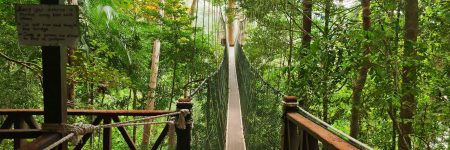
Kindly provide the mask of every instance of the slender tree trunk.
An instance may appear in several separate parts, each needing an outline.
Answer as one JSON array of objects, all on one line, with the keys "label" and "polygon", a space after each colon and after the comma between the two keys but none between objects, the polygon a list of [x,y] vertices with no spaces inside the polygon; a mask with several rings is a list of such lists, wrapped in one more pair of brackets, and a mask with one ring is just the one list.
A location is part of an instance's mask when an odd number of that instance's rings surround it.
[{"label": "slender tree trunk", "polygon": [[[67,101],[70,103],[74,103],[75,101],[75,81],[74,79],[75,77],[73,73],[69,73],[71,74],[68,74],[67,95]],[[70,67],[74,66],[74,59],[73,61],[74,54],[76,47],[74,46],[68,46],[68,66]],[[78,0],[68,0],[69,5],[78,5]]]},{"label": "slender tree trunk", "polygon": [[[155,106],[155,99],[157,83],[158,72],[159,62],[160,51],[161,43],[159,38],[154,41],[152,57],[151,64],[151,73],[149,85],[149,90],[147,94],[147,102],[146,109],[149,110],[154,110]],[[148,146],[151,135],[151,125],[144,125],[143,137],[142,142],[142,149],[148,149]],[[163,8],[159,8],[159,12],[162,18],[164,15]],[[164,3],[164,0],[160,0],[161,3]],[[163,22],[159,21],[159,25]]]},{"label": "slender tree trunk", "polygon": [[291,63],[292,59],[293,43],[293,28],[292,21],[293,20],[289,19],[289,29],[290,27],[289,36],[289,46],[288,63],[288,69],[287,80],[287,84],[288,92],[290,91],[291,87],[291,67],[292,67]]},{"label": "slender tree trunk", "polygon": [[[132,104],[133,110],[137,110],[137,99],[138,99],[137,95],[137,91],[136,89],[132,89],[133,95],[133,100]],[[136,142],[136,132],[137,126],[133,126],[132,134],[133,136],[133,142]],[[136,119],[134,116],[133,119]]]},{"label": "slender tree trunk", "polygon": [[[370,44],[366,44],[364,45],[365,49],[363,53],[363,56],[357,76],[356,80],[355,81],[354,79],[352,91],[353,89],[352,98],[351,120],[350,131],[350,136],[355,137],[353,138],[358,138],[360,131],[360,122],[362,102],[361,101],[362,90],[363,90],[366,81],[367,75],[367,73],[370,67],[369,53],[371,52]],[[362,14],[363,24],[363,29],[367,32],[369,31],[371,25],[370,14],[370,0],[363,0],[362,3],[363,10]],[[368,34],[366,33],[366,39],[370,40],[369,39]]]},{"label": "slender tree trunk", "polygon": [[324,38],[326,42],[325,43],[325,53],[324,72],[323,76],[324,76],[322,81],[320,81],[324,83],[321,85],[325,85],[324,89],[322,93],[323,101],[323,114],[322,112],[323,119],[326,123],[328,120],[328,116],[329,100],[328,96],[329,86],[330,86],[328,82],[329,78],[329,67],[332,60],[331,61],[329,47],[330,49],[329,42],[329,32],[330,12],[332,0],[326,0],[325,9],[325,21]]},{"label": "slender tree trunk", "polygon": [[190,17],[191,16],[194,16],[194,14],[197,10],[198,9],[197,6],[198,0],[193,0],[192,3],[191,8],[189,12]]},{"label": "slender tree trunk", "polygon": [[94,91],[95,93],[94,86],[92,79],[91,78],[91,83],[88,83],[89,90],[88,94],[89,92],[89,103],[92,105],[94,105],[95,99],[94,101],[95,97],[95,95]]},{"label": "slender tree trunk", "polygon": [[416,62],[417,52],[414,46],[417,40],[418,32],[418,0],[406,0],[405,11],[405,40],[404,48],[403,57],[402,82],[401,90],[402,96],[401,95],[400,117],[400,121],[399,144],[399,149],[404,150],[411,149],[411,138],[410,136],[413,132],[413,127],[412,127],[414,115],[416,111],[417,103],[414,93],[415,94],[417,78],[417,67]]},{"label": "slender tree trunk", "polygon": [[[307,51],[310,47],[311,39],[312,13],[312,0],[303,0],[302,5],[303,9],[302,20],[303,25],[302,26],[303,30],[302,35],[302,48],[300,52],[299,53],[299,60],[302,62],[304,56]],[[302,96],[303,102],[301,102],[301,105],[305,107],[307,110],[308,104],[308,96],[306,90],[307,90],[306,88],[303,92]],[[303,68],[300,68],[298,74],[298,78],[301,78],[305,73]]]},{"label": "slender tree trunk", "polygon": [[[193,36],[194,40],[194,46],[195,44],[196,46],[197,40],[197,31],[198,13],[198,7],[199,3],[197,2],[200,0],[193,0],[192,4],[191,5],[191,10],[189,14],[190,16],[195,18],[196,19],[192,21],[192,25],[194,28],[194,32]],[[193,48],[191,53],[192,57],[190,57],[190,64],[192,68],[189,71],[189,76],[187,81],[188,83],[192,80],[193,80],[194,73],[195,68],[194,70],[195,55],[197,47],[195,46]],[[186,88],[184,92],[185,95],[187,95],[189,94],[187,93],[191,91]],[[171,107],[172,106],[169,106],[169,110]],[[186,97],[188,96],[184,96]]]},{"label": "slender tree trunk", "polygon": [[[67,101],[70,103],[74,103],[75,101],[75,82],[74,77],[75,79],[74,73],[69,73],[71,74],[68,74],[67,95]],[[74,66],[74,62],[73,57],[75,49],[74,47],[69,47],[68,50],[68,65],[69,67],[73,67]]]},{"label": "slender tree trunk", "polygon": [[[175,91],[176,75],[178,62],[175,59],[173,62],[173,71],[171,91],[171,95],[169,105],[169,110],[171,110],[173,101],[173,99],[175,96]],[[188,94],[188,90],[185,90],[184,93],[185,93],[185,97],[189,96],[188,95],[187,92]],[[187,89],[189,88],[184,88]]]},{"label": "slender tree trunk", "polygon": [[[389,70],[388,74],[392,76],[392,83],[390,84],[391,88],[386,88],[392,90],[392,91],[388,92],[392,94],[398,93],[399,89],[398,76],[398,68],[399,68],[393,56],[397,56],[397,53],[399,46],[400,18],[401,4],[399,1],[397,4],[397,9],[396,7],[397,12],[395,15],[394,11],[395,13],[394,9],[391,14],[396,16],[395,23],[395,34],[393,38],[393,46],[392,51],[388,51],[387,54],[388,54],[387,69]],[[397,120],[397,108],[393,106],[393,101],[389,102],[389,108],[388,113],[392,122],[392,137],[391,150],[395,150],[397,146],[397,134],[399,129],[398,128],[399,126]],[[386,46],[389,48],[389,45]]]},{"label": "slender tree trunk", "polygon": [[302,2],[303,12],[303,30],[302,43],[302,47],[305,49],[309,49],[311,41],[311,35],[310,37],[311,32],[312,20],[311,21],[312,15],[312,0],[305,0]]},{"label": "slender tree trunk", "polygon": [[235,41],[234,32],[234,25],[236,4],[235,0],[228,0],[227,18],[228,34],[228,42],[230,46],[234,46]]},{"label": "slender tree trunk", "polygon": [[390,102],[389,107],[387,111],[388,115],[392,121],[392,142],[391,149],[394,150],[396,149],[396,134],[399,128],[398,123],[396,119],[396,114],[397,110],[394,107],[392,103],[391,104]]}]

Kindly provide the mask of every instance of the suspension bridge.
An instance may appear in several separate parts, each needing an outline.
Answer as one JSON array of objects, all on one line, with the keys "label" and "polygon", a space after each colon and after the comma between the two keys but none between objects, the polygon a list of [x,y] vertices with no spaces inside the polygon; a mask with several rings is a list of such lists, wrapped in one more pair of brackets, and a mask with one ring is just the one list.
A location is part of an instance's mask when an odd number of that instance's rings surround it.
[{"label": "suspension bridge", "polygon": [[[240,43],[237,39],[235,43],[227,43],[223,51],[223,58],[219,68],[208,77],[187,97],[178,100],[176,111],[154,110],[67,110],[64,100],[65,92],[61,86],[65,84],[65,77],[61,72],[62,62],[59,47],[43,47],[44,109],[0,109],[0,115],[7,116],[0,128],[0,142],[4,139],[14,139],[14,149],[67,149],[68,142],[72,142],[75,149],[82,149],[89,140],[93,138],[94,133],[102,133],[102,148],[107,150],[112,148],[112,129],[117,128],[129,149],[138,149],[135,142],[129,135],[125,127],[152,124],[160,124],[165,126],[150,148],[155,150],[165,145],[172,149],[184,150],[193,149],[221,149],[234,150],[257,149],[287,149],[291,150],[340,149],[344,150],[357,149],[372,149],[372,148],[340,131],[301,108],[296,97],[287,95],[264,80],[260,75],[250,64]],[[90,116],[94,118],[91,123],[67,123],[67,115],[72,116]],[[235,30],[232,36],[240,40],[237,20],[233,23]],[[132,120],[122,121],[120,116],[140,116],[141,118]],[[33,117],[44,115],[44,123],[40,126]],[[170,117],[170,119],[163,121],[158,121],[154,119]],[[200,109],[193,107],[194,103],[207,109]],[[24,139],[35,139],[30,143]]]}]

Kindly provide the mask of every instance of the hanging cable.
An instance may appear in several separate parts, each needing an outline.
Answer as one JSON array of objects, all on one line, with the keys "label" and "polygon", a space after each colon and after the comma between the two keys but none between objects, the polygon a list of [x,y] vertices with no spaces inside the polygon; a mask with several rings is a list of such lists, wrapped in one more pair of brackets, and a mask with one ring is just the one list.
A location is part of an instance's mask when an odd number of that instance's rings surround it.
[{"label": "hanging cable", "polygon": [[204,0],[203,1],[203,10],[202,15],[203,13],[202,18],[202,46],[203,48],[204,41],[204,37],[205,31],[204,33],[205,25],[205,14],[206,10],[205,12],[206,5],[206,1]]},{"label": "hanging cable", "polygon": [[[194,74],[194,70],[196,69],[193,69],[195,60],[195,54],[197,50],[197,36],[198,20],[198,10],[199,10],[198,6],[199,0],[194,0],[195,4],[194,4],[196,9],[195,12],[195,18],[194,29],[193,42],[194,44],[191,59],[190,57],[190,61],[192,68],[189,72],[190,72],[189,79],[190,80],[192,80]],[[189,87],[189,93],[193,92],[192,91],[191,87],[190,89]]]},{"label": "hanging cable", "polygon": [[194,32],[194,54],[196,49],[197,49],[196,38],[197,40],[197,29],[198,25],[197,27],[198,17],[198,9],[199,11],[198,5],[199,7],[198,3],[199,3],[198,1],[200,0],[195,0],[196,4],[195,3],[196,7],[195,17]]},{"label": "hanging cable", "polygon": [[208,7],[208,12],[207,17],[208,15],[207,24],[207,33],[206,31],[207,35],[207,42],[209,46],[210,47],[211,47],[210,30],[211,23],[210,25],[211,15],[211,9],[210,5],[211,7],[211,3],[210,1],[207,7]]}]

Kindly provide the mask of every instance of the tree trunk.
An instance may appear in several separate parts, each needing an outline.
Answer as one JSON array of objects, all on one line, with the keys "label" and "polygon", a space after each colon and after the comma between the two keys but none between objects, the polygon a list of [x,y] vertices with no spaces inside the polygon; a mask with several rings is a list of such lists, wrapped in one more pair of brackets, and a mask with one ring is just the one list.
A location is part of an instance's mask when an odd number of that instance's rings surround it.
[{"label": "tree trunk", "polygon": [[293,45],[293,41],[294,35],[293,30],[293,26],[292,24],[293,20],[288,18],[289,20],[289,30],[290,28],[289,35],[289,48],[288,61],[288,65],[287,80],[287,84],[288,92],[290,92],[291,88],[291,72],[292,64],[291,66],[292,57]]},{"label": "tree trunk", "polygon": [[[173,61],[173,70],[172,79],[171,94],[169,105],[169,110],[173,110],[171,109],[172,107],[172,103],[175,96],[175,88],[176,78],[177,80],[176,76],[178,61],[174,60]],[[185,90],[185,97],[188,97],[187,91],[189,90]],[[187,89],[189,88],[184,88]]]},{"label": "tree trunk", "polygon": [[[357,76],[356,80],[354,80],[353,85],[352,100],[351,119],[350,132],[350,136],[355,137],[353,138],[358,138],[360,131],[360,121],[361,109],[362,105],[361,98],[362,91],[364,87],[366,81],[367,75],[367,73],[370,67],[369,53],[371,52],[370,44],[367,43],[364,45],[365,49],[363,55],[362,61]],[[363,24],[363,29],[367,32],[369,31],[371,25],[370,14],[370,0],[363,0],[362,3],[363,10],[362,14]],[[366,33],[366,39],[369,40],[368,34]]]},{"label": "tree trunk", "polygon": [[330,86],[328,82],[329,78],[329,69],[331,58],[329,49],[330,47],[328,41],[329,43],[329,34],[330,12],[332,0],[326,0],[325,9],[325,20],[324,39],[326,40],[325,45],[325,57],[323,79],[324,80],[320,81],[324,83],[321,85],[325,85],[324,89],[322,93],[323,101],[323,114],[322,112],[323,120],[326,122],[328,122],[328,118],[329,100],[328,96],[329,90],[329,86]]},{"label": "tree trunk", "polygon": [[[74,81],[75,76],[74,76],[73,72],[69,74],[68,73],[67,95],[67,99],[68,103],[74,103],[75,101],[75,79]],[[68,46],[68,54],[67,52],[68,60],[68,67],[70,67],[74,66],[74,59],[73,61],[74,52],[76,48],[75,46]],[[68,4],[71,5],[78,5],[78,0],[68,0]]]},{"label": "tree trunk", "polygon": [[[133,110],[137,110],[137,99],[138,99],[137,95],[137,91],[136,89],[132,89],[133,95],[133,100],[132,104]],[[136,132],[137,126],[133,126],[132,134],[133,138],[133,142],[137,143],[136,142]],[[135,118],[137,117],[133,117],[133,120],[137,119]]]},{"label": "tree trunk", "polygon": [[[154,110],[155,106],[155,99],[157,83],[158,72],[159,62],[160,51],[161,43],[159,38],[154,41],[153,50],[151,64],[151,73],[149,85],[149,90],[147,94],[147,102],[146,109],[149,110]],[[142,142],[142,149],[148,149],[148,146],[151,135],[151,125],[144,125],[143,137]],[[162,8],[159,8],[159,12],[162,18],[164,16],[164,12]],[[160,0],[161,3],[164,3],[164,0]],[[159,21],[159,25],[163,22]]]},{"label": "tree trunk", "polygon": [[194,14],[197,10],[198,9],[197,6],[198,0],[193,0],[190,11],[189,10],[189,15],[192,16],[194,16]]},{"label": "tree trunk", "polygon": [[229,0],[228,2],[227,17],[228,35],[228,42],[230,46],[234,46],[235,41],[234,32],[234,25],[236,4],[235,0]]},{"label": "tree trunk", "polygon": [[402,76],[401,96],[400,117],[399,147],[402,150],[411,149],[411,141],[410,134],[414,131],[412,126],[414,114],[416,112],[417,102],[415,98],[415,94],[417,78],[417,67],[416,62],[417,52],[414,46],[417,40],[418,32],[418,0],[406,0],[405,13],[405,40],[403,56],[403,67],[401,76]]},{"label": "tree trunk", "polygon": [[[300,52],[299,53],[299,59],[301,62],[303,58],[307,51],[310,47],[311,40],[311,36],[312,16],[312,0],[305,0],[302,2],[303,12],[302,17],[302,21],[303,25],[302,26],[303,30],[302,35],[302,48]],[[307,94],[306,89],[302,92],[302,96],[303,101],[301,102],[301,106],[304,106],[307,110],[308,104],[308,96]],[[305,73],[303,68],[300,68],[298,74],[298,78],[301,78]],[[304,82],[305,84],[306,86],[306,82]]]},{"label": "tree trunk", "polygon": [[312,20],[311,21],[312,13],[312,0],[305,0],[302,2],[303,10],[303,30],[302,43],[302,47],[305,49],[309,49],[311,41],[311,35],[310,37],[311,32]]}]

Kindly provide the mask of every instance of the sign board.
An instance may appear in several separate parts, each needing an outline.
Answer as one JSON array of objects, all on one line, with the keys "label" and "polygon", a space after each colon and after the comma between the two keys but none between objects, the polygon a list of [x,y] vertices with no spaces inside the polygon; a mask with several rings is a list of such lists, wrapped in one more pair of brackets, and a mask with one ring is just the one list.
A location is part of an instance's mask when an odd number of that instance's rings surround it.
[{"label": "sign board", "polygon": [[75,45],[78,40],[80,36],[79,23],[78,10],[78,6],[72,5],[15,5],[16,20],[18,33],[19,43],[23,45],[36,46],[70,46]]}]

